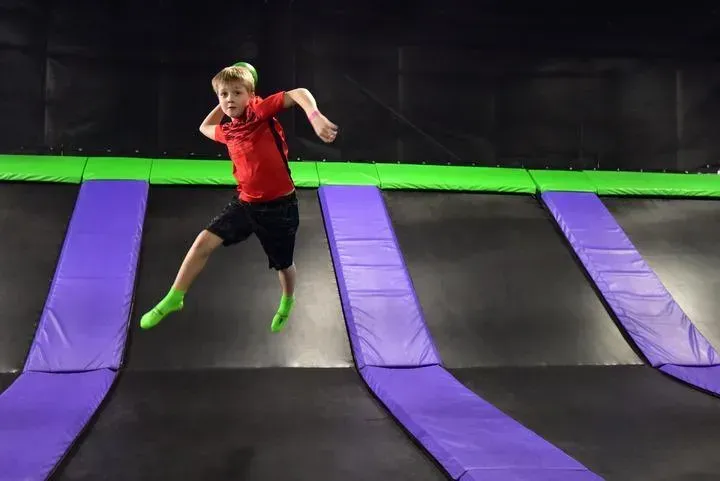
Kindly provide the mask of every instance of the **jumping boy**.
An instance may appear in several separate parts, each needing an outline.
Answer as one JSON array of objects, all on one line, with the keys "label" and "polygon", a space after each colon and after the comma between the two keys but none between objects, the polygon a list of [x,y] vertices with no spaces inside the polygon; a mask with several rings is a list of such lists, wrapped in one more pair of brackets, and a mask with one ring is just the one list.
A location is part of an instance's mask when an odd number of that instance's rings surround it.
[{"label": "jumping boy", "polygon": [[[232,199],[197,237],[188,252],[167,295],[153,308],[142,317],[140,324],[143,329],[153,328],[167,315],[183,308],[184,297],[194,279],[202,270],[213,251],[221,245],[228,246],[242,242],[254,233],[258,238],[268,259],[268,266],[278,272],[282,293],[280,304],[271,324],[271,330],[276,333],[283,328],[293,308],[296,274],[296,269],[293,258],[296,232],[299,226],[298,203],[288,164],[288,149],[283,129],[276,117],[281,110],[298,105],[304,110],[317,135],[326,143],[333,142],[337,134],[337,127],[318,111],[314,96],[306,89],[300,88],[285,92],[281,91],[263,99],[255,94],[256,76],[251,66],[233,66],[222,69],[212,80],[212,86],[220,102],[207,116],[199,127],[200,132],[210,139],[226,145],[232,162],[233,174],[237,182],[237,192]],[[227,115],[231,121],[222,124],[223,115]]]}]

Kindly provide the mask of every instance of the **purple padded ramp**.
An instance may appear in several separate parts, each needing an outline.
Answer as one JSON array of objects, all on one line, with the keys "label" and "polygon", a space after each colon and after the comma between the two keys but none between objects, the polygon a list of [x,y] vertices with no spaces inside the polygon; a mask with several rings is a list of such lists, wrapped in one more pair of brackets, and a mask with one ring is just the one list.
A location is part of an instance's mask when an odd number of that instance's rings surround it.
[{"label": "purple padded ramp", "polygon": [[46,479],[59,461],[63,458],[72,443],[83,429],[103,400],[113,383],[116,372],[106,369],[88,372],[61,374],[33,372],[26,372],[20,375],[9,388],[0,395],[0,480],[42,481]]},{"label": "purple padded ramp", "polygon": [[82,185],[60,256],[49,294],[25,367],[25,371],[66,372],[120,367],[127,333],[149,184],[143,181],[87,181]]},{"label": "purple padded ramp", "polygon": [[617,222],[599,198],[593,193],[544,192],[542,198],[593,280],[620,322],[630,335],[651,364],[656,367],[666,364],[674,364],[690,366],[704,366],[716,364],[719,359],[715,350],[694,326],[638,252]]},{"label": "purple padded ramp", "polygon": [[698,366],[700,367],[671,365],[667,364],[658,368],[665,373],[699,388],[715,394],[720,395],[720,366]]},{"label": "purple padded ramp", "polygon": [[589,471],[576,471],[560,470],[562,471],[546,470],[540,473],[536,470],[526,470],[522,469],[512,470],[501,470],[473,470],[468,472],[461,477],[459,481],[562,481],[570,480],[577,481],[595,481],[599,479],[597,475]]},{"label": "purple padded ramp", "polygon": [[321,186],[318,193],[324,218],[351,344],[359,370],[366,366],[382,366],[413,367],[440,364],[440,358],[425,324],[422,312],[406,268],[379,189],[369,186]]},{"label": "purple padded ramp", "polygon": [[453,479],[464,479],[518,481],[522,480],[595,481],[602,479],[562,451],[512,419],[465,387],[440,365],[411,369],[392,369],[377,367],[367,367],[360,372],[368,385],[393,414],[447,471]]}]

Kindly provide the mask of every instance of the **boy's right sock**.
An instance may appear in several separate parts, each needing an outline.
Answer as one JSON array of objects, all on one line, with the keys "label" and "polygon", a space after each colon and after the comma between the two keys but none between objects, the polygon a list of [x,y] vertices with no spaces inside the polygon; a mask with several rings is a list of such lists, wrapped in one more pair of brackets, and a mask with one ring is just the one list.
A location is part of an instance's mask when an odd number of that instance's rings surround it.
[{"label": "boy's right sock", "polygon": [[148,329],[155,326],[166,316],[171,313],[183,309],[185,292],[171,288],[167,295],[152,309],[143,316],[140,322],[141,328]]},{"label": "boy's right sock", "polygon": [[295,302],[295,298],[294,295],[290,296],[283,294],[281,300],[278,310],[273,319],[271,324],[271,328],[272,332],[278,332],[283,329],[284,326],[287,321]]}]

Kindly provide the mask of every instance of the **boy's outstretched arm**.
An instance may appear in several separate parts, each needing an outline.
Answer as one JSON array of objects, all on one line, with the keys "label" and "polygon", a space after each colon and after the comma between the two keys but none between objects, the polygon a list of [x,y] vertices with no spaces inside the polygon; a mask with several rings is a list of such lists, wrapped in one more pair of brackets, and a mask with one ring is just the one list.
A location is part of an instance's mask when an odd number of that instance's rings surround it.
[{"label": "boy's outstretched arm", "polygon": [[305,112],[317,135],[324,141],[328,143],[333,142],[336,138],[338,127],[327,119],[317,108],[317,104],[312,94],[306,88],[299,88],[285,92],[284,103],[284,107],[287,108],[298,104]]},{"label": "boy's outstretched arm", "polygon": [[203,121],[199,128],[200,132],[211,140],[215,140],[215,132],[216,126],[220,124],[224,115],[220,105],[218,104],[206,117]]}]

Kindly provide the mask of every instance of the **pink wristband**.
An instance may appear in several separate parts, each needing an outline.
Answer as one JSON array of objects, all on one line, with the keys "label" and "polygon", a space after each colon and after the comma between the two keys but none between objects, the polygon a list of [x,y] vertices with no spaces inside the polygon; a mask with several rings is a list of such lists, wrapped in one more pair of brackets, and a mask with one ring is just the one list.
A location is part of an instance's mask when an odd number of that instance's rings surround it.
[{"label": "pink wristband", "polygon": [[319,110],[316,109],[308,115],[309,120],[311,120],[316,116],[320,114]]}]

